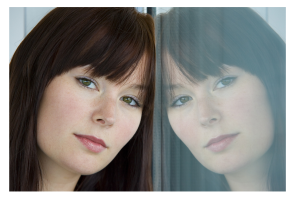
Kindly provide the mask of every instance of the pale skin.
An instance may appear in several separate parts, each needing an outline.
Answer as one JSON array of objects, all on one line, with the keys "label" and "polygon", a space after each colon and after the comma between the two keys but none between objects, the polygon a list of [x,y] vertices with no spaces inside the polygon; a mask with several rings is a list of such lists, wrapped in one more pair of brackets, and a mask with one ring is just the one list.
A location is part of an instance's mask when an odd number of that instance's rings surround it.
[{"label": "pale skin", "polygon": [[[142,62],[136,71],[124,83],[118,84],[108,81],[105,77],[98,77],[94,78],[86,71],[87,67],[78,67],[74,68],[68,72],[54,78],[45,90],[39,110],[38,119],[38,133],[37,137],[38,149],[38,156],[42,171],[42,181],[43,185],[41,190],[46,191],[73,191],[81,175],[87,175],[95,173],[101,170],[109,164],[123,147],[133,136],[138,128],[141,120],[142,108],[142,100],[138,97],[141,86],[140,73],[142,72],[140,67]],[[87,135],[95,137],[104,141],[106,145],[101,152],[97,153],[90,150],[79,141],[75,134]]]},{"label": "pale skin", "polygon": [[[225,65],[226,70],[221,77],[208,76],[206,79],[195,84],[190,82],[176,69],[172,67],[172,81],[174,96],[170,97],[168,112],[169,121],[174,131],[178,136],[187,146],[200,163],[210,170],[220,174],[224,174],[231,190],[254,191],[267,190],[267,175],[270,163],[270,156],[269,149],[273,143],[274,129],[272,114],[265,87],[257,77],[235,66],[229,66]],[[227,134],[237,134],[235,139],[223,150],[216,152],[209,150],[206,146],[211,139]]]}]

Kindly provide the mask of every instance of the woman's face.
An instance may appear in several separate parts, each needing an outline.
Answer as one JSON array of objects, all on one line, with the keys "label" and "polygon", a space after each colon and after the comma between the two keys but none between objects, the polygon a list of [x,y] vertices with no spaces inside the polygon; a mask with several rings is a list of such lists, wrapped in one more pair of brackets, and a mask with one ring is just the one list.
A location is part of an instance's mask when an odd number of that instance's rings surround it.
[{"label": "woman's face", "polygon": [[87,175],[98,172],[110,163],[126,143],[132,138],[139,126],[141,120],[142,108],[142,102],[138,98],[141,82],[139,78],[140,70],[136,70],[125,83],[118,85],[105,79],[105,77],[93,78],[86,71],[86,67],[76,67],[68,72],[54,78],[45,90],[39,110],[37,129],[37,141],[39,149],[39,160],[48,167],[58,167],[76,174]]},{"label": "woman's face", "polygon": [[240,170],[248,165],[252,165],[256,162],[261,161],[266,154],[273,142],[274,129],[271,110],[267,96],[265,87],[257,77],[237,67],[224,65],[226,69],[221,77],[216,77],[208,76],[206,80],[201,81],[196,84],[192,84],[185,79],[177,70],[174,70],[174,78],[172,82],[174,94],[169,101],[168,116],[171,126],[180,139],[184,142],[199,162],[211,171],[222,174],[231,173]]}]

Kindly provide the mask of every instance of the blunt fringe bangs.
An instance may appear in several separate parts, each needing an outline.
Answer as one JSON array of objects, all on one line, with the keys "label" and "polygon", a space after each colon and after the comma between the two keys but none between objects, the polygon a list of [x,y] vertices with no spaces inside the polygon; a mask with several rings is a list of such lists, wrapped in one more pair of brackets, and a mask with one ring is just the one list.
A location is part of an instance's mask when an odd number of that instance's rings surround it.
[{"label": "blunt fringe bangs", "polygon": [[225,70],[222,64],[237,66],[257,76],[268,74],[275,71],[283,71],[281,66],[285,66],[285,44],[278,34],[257,14],[249,8],[174,8],[167,13],[160,16],[162,30],[161,39],[163,53],[168,52],[177,65],[180,71],[189,79],[194,82],[200,81],[204,79],[209,75],[214,76],[221,76],[221,70]]},{"label": "blunt fringe bangs", "polygon": [[[25,38],[19,46],[13,56],[10,63],[10,190],[39,190],[42,181],[39,163],[37,157],[37,116],[40,103],[45,89],[54,77],[80,66],[89,66],[93,77],[105,76],[108,80],[120,84],[127,80],[132,73],[137,69],[137,64],[143,63],[140,79],[145,89],[140,91],[144,104],[140,126],[134,136],[111,163],[101,171],[93,175],[87,176],[82,176],[76,186],[75,190],[152,190],[151,175],[152,129],[155,82],[155,53],[154,22],[150,15],[137,12],[135,8],[110,8],[55,8],[44,17]],[[99,178],[104,183],[99,184]],[[106,178],[110,183],[105,183]]]}]

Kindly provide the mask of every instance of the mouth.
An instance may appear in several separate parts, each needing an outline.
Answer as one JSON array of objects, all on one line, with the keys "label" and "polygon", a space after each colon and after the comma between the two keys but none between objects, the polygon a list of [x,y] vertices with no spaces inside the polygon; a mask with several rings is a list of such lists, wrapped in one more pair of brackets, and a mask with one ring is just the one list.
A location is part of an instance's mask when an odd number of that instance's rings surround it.
[{"label": "mouth", "polygon": [[74,134],[77,139],[89,150],[96,153],[100,153],[102,151],[107,148],[107,147],[104,141],[93,136],[88,135]]},{"label": "mouth", "polygon": [[227,134],[219,136],[215,138],[213,138],[203,147],[215,152],[220,152],[227,148],[231,143],[237,136],[240,133],[236,133],[232,134]]}]

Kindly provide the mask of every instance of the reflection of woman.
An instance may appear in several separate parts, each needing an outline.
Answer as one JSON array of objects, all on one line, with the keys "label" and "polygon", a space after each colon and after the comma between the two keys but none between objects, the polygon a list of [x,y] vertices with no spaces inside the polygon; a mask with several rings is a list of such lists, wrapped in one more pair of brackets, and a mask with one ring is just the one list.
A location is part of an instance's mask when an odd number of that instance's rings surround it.
[{"label": "reflection of woman", "polygon": [[148,190],[152,190],[151,177],[152,116],[154,96],[154,65],[155,59],[154,36],[154,24],[151,16],[139,13],[133,8],[56,8],[43,18],[37,26],[30,32],[17,49],[10,63],[10,190]]},{"label": "reflection of woman", "polygon": [[285,190],[285,44],[279,36],[255,12],[247,8],[176,8],[161,17],[162,37],[163,72],[170,90],[168,97],[168,118],[173,130],[177,135],[190,150],[197,160],[205,167],[203,171],[209,170],[217,174],[209,173],[212,178],[220,179],[224,181],[219,188],[211,187],[218,190]]}]

